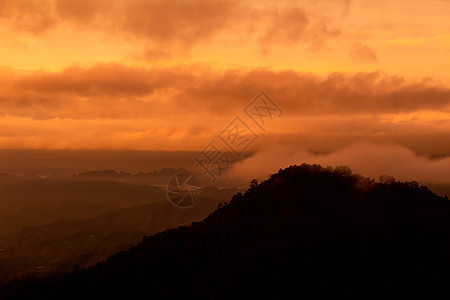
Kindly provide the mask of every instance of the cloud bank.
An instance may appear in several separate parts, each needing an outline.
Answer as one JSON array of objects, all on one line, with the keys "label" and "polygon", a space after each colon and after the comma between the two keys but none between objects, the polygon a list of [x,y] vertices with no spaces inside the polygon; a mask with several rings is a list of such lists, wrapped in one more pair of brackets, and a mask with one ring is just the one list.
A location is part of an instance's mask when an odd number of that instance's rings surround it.
[{"label": "cloud bank", "polygon": [[392,145],[382,145],[362,143],[356,143],[332,153],[320,155],[311,153],[304,150],[291,151],[285,148],[275,145],[271,147],[267,147],[258,152],[253,156],[237,163],[224,177],[225,180],[248,180],[248,178],[256,178],[264,180],[270,175],[278,171],[278,169],[287,167],[290,165],[306,163],[313,164],[320,164],[323,166],[349,166],[354,173],[358,173],[372,178],[377,179],[382,175],[394,176],[397,180],[408,181],[418,181],[424,183],[430,182],[450,184],[450,157],[437,159],[431,159],[417,155],[410,150],[404,147]]}]

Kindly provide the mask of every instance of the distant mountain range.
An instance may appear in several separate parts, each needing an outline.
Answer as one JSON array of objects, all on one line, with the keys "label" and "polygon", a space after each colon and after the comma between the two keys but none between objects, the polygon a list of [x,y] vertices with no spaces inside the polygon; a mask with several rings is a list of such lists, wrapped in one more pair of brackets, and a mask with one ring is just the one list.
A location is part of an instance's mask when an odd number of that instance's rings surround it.
[{"label": "distant mountain range", "polygon": [[75,177],[159,177],[157,178],[173,176],[175,174],[183,172],[189,172],[183,168],[173,169],[175,168],[161,168],[163,169],[153,171],[148,173],[140,172],[133,174],[126,172],[117,172],[114,170],[104,170],[100,171],[96,170],[96,171],[85,172],[72,175]]},{"label": "distant mountain range", "polygon": [[382,184],[354,174],[347,168],[328,169],[315,165],[300,165],[281,170],[259,185],[254,180],[248,192],[235,194],[229,202],[220,204],[219,208],[202,221],[161,232],[145,238],[136,246],[112,256],[105,261],[90,267],[77,269],[66,275],[16,280],[0,288],[0,299],[78,299],[82,297],[124,299],[141,298],[164,299],[192,298],[203,299],[233,299],[237,298],[264,299],[321,298],[342,297],[364,299],[396,298],[421,299],[450,297],[450,203],[447,197],[441,197],[414,182],[400,182],[392,180]]},{"label": "distant mountain range", "polygon": [[95,179],[108,180],[106,179],[138,184],[147,185],[166,185],[172,176],[179,173],[187,172],[194,173],[183,168],[163,168],[161,169],[146,173],[140,172],[133,174],[126,172],[117,172],[114,170],[99,170],[87,172],[80,173],[72,175],[72,179],[78,179],[82,180],[89,179],[93,180]]},{"label": "distant mountain range", "polygon": [[199,220],[205,217],[216,208],[218,204],[230,198],[239,189],[220,189],[216,187],[203,187],[202,198],[197,206],[185,211],[173,207],[168,201],[164,185],[172,175],[185,170],[165,168],[140,177],[139,173],[134,176],[143,179],[141,184],[130,175],[130,180],[122,180],[126,175],[112,171],[95,171],[73,176],[65,176],[42,178],[38,176],[16,176],[0,173],[0,284],[13,277],[32,276],[41,276],[53,272],[70,272],[75,266],[86,267],[94,264],[121,250],[125,250],[142,240],[143,236],[152,234],[165,229]]}]

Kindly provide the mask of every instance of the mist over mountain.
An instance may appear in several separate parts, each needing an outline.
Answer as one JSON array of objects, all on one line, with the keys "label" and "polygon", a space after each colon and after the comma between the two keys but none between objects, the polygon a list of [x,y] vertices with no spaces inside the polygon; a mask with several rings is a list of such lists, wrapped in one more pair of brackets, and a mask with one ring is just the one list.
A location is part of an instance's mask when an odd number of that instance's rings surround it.
[{"label": "mist over mountain", "polygon": [[318,165],[300,165],[281,170],[259,185],[254,180],[247,192],[235,194],[229,202],[223,203],[204,220],[152,235],[136,246],[112,256],[106,261],[87,268],[78,269],[66,275],[37,279],[16,280],[0,288],[0,296],[6,299],[30,298],[39,299],[94,297],[132,298],[137,296],[159,299],[195,297],[200,299],[265,298],[335,297],[340,296],[374,299],[388,296],[402,298],[447,298],[450,294],[448,287],[450,283],[450,203],[447,197],[441,197],[414,182],[401,182],[389,179],[382,183],[354,174],[347,168],[323,168]]}]

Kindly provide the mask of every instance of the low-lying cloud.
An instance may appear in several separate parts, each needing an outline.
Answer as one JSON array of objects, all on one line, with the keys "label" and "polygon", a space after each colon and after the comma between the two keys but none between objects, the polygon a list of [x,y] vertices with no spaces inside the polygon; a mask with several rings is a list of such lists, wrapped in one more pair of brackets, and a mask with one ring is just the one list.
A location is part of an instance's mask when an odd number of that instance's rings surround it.
[{"label": "low-lying cloud", "polygon": [[301,149],[296,151],[276,145],[262,149],[253,156],[237,163],[223,178],[228,180],[232,179],[245,180],[249,178],[265,179],[271,174],[277,172],[280,168],[284,168],[290,165],[306,163],[334,167],[343,165],[351,168],[354,173],[358,173],[362,175],[377,179],[382,175],[394,176],[397,180],[442,183],[450,184],[450,157],[435,159],[431,159],[423,156],[419,156],[407,148],[395,145],[382,145],[362,143],[356,143],[328,154],[314,154]]}]

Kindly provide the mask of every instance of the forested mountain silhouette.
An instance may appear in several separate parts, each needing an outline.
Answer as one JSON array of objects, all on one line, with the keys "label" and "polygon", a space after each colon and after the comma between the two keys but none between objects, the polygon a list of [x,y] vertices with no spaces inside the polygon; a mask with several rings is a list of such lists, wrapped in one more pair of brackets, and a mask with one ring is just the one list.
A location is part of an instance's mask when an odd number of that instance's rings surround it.
[{"label": "forested mountain silhouette", "polygon": [[202,298],[224,299],[250,297],[271,299],[334,296],[342,295],[361,298],[399,297],[418,298],[449,297],[450,275],[450,201],[413,182],[400,182],[393,180],[382,183],[354,174],[347,167],[331,168],[304,164],[281,170],[259,185],[254,180],[248,191],[234,196],[229,203],[224,203],[203,221],[165,231],[145,238],[139,245],[111,257],[106,261],[86,269],[77,269],[69,274],[40,279],[14,280],[0,289],[0,297],[49,299],[53,298],[110,297],[127,299],[134,296],[153,298]]}]

